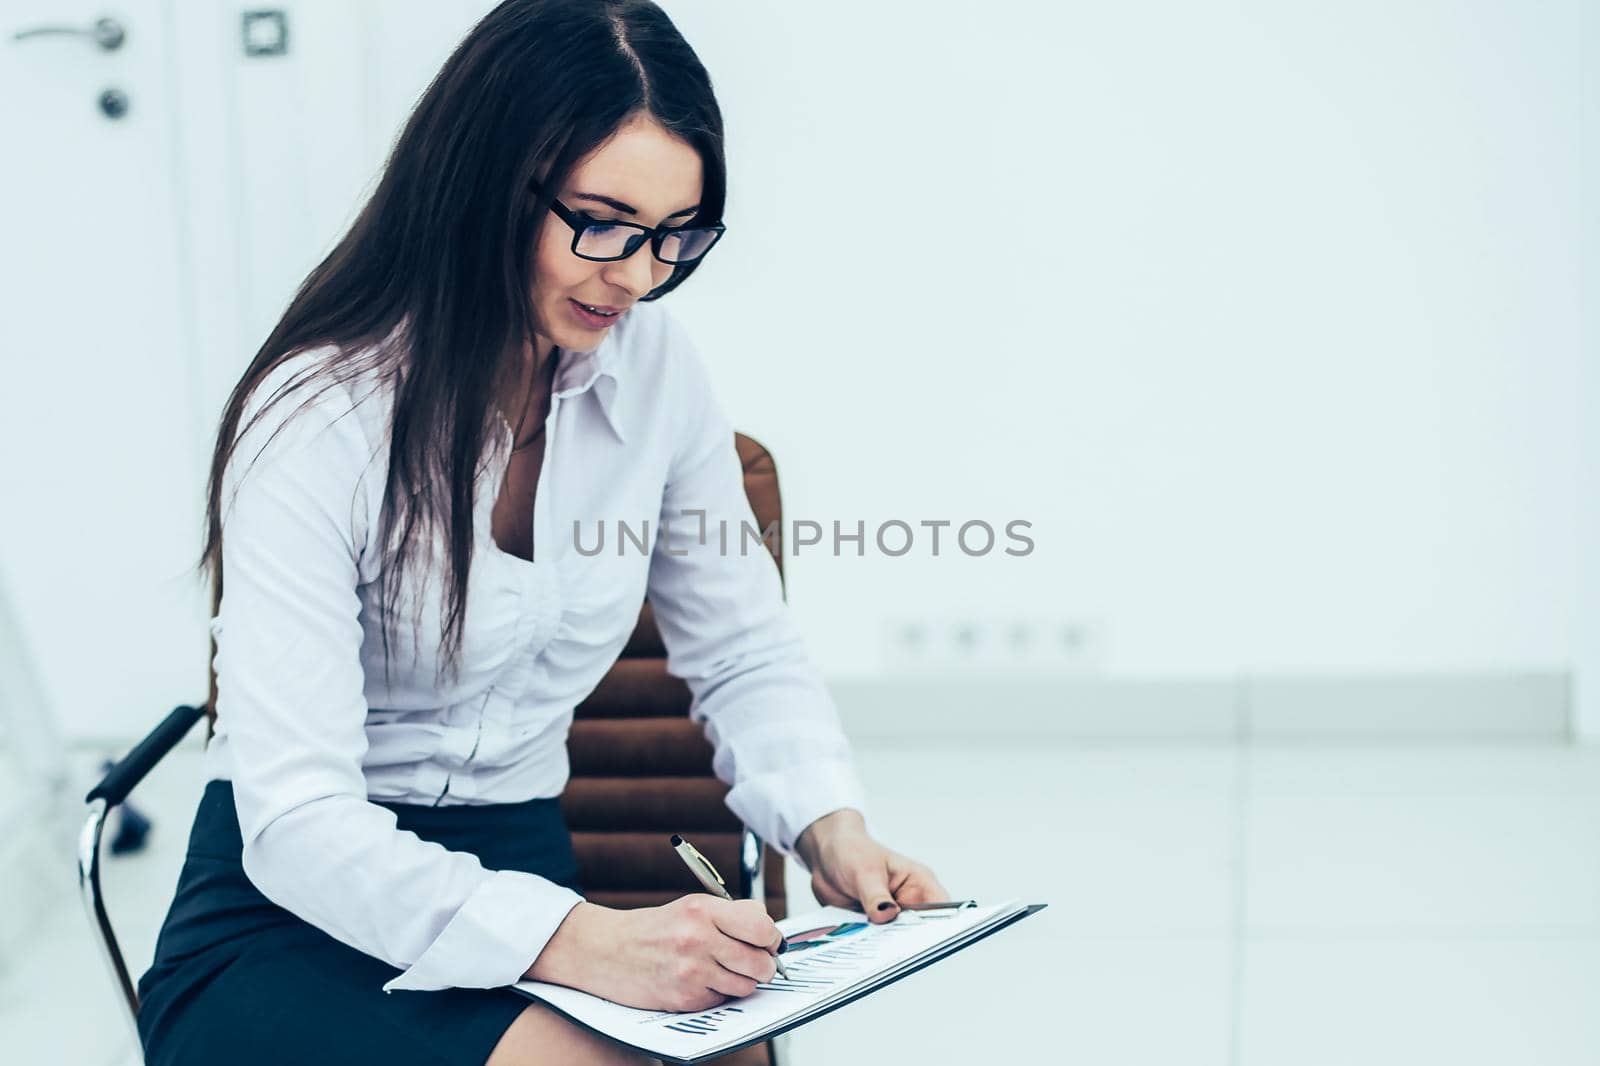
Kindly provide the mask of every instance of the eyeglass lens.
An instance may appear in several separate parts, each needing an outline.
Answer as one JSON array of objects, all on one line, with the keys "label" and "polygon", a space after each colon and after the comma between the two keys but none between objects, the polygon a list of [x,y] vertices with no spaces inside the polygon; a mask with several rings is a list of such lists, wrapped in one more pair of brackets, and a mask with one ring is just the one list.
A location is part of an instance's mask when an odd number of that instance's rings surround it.
[{"label": "eyeglass lens", "polygon": [[[578,239],[576,249],[579,254],[599,258],[619,258],[633,254],[648,237],[634,228],[603,224],[588,224]],[[668,263],[680,263],[693,260],[704,254],[716,240],[719,231],[709,229],[684,229],[669,233],[661,242],[660,257]]]}]

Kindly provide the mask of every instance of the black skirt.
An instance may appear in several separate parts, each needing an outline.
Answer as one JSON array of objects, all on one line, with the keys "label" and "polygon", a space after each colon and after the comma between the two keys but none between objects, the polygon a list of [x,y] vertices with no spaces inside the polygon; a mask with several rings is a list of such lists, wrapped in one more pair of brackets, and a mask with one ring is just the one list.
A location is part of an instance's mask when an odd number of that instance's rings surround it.
[{"label": "black skirt", "polygon": [[[402,971],[341,942],[265,898],[248,879],[241,864],[242,843],[231,782],[208,781],[196,813],[175,896],[161,930],[152,967],[140,978],[138,1027],[147,1065],[228,1063],[240,1066],[312,1062],[381,1062],[388,1066],[482,1066],[511,1022],[532,1002],[506,988],[384,992],[380,987]],[[396,813],[398,827],[454,850],[475,853],[487,868],[532,872],[577,890],[577,862],[556,798],[519,803],[439,807],[381,803]]]}]

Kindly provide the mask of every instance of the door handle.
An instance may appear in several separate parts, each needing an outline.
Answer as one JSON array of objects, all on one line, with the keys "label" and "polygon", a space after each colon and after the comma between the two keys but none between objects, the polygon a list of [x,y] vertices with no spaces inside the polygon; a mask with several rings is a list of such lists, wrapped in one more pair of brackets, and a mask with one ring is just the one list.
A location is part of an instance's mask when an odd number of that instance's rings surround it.
[{"label": "door handle", "polygon": [[22,41],[38,37],[53,36],[76,36],[90,39],[103,50],[112,51],[121,47],[126,40],[126,30],[120,21],[110,17],[98,19],[91,27],[43,26],[18,31],[13,34],[13,40]]}]

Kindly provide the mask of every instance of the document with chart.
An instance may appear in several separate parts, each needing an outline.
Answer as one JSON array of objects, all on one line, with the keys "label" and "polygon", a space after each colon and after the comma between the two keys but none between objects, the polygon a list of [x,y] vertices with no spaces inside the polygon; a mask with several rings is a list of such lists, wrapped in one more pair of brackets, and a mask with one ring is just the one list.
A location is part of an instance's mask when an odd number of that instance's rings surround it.
[{"label": "document with chart", "polygon": [[673,1063],[692,1064],[764,1040],[829,1012],[956,951],[1044,907],[1009,901],[997,904],[945,910],[903,911],[891,922],[873,925],[860,913],[829,906],[776,923],[790,944],[782,959],[789,978],[776,977],[746,997],[730,999],[717,1008],[684,1014],[627,1007],[568,987],[533,981],[518,982],[513,989],[556,1009],[586,1027]]}]

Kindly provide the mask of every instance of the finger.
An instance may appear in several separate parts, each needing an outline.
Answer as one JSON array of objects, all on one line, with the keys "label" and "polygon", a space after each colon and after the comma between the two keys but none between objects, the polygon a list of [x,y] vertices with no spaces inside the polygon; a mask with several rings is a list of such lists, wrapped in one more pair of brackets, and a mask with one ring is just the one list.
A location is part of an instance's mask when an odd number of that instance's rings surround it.
[{"label": "finger", "polygon": [[880,923],[892,920],[899,911],[888,885],[888,871],[885,864],[873,862],[864,864],[856,868],[854,879],[854,888],[860,907],[868,916],[870,921]]},{"label": "finger", "polygon": [[887,864],[889,868],[889,888],[898,900],[902,886],[920,873],[928,872],[926,867],[898,853],[887,852]]},{"label": "finger", "polygon": [[775,956],[767,950],[750,946],[740,941],[725,938],[712,949],[711,956],[721,967],[733,973],[757,982],[769,981],[776,974]]},{"label": "finger", "polygon": [[726,936],[763,950],[781,940],[781,935],[761,900],[714,901],[720,904],[712,909],[712,919],[717,928]]},{"label": "finger", "polygon": [[818,902],[826,906],[835,906],[848,909],[856,909],[857,901],[849,894],[843,891],[829,879],[819,873],[812,876],[812,892]]},{"label": "finger", "polygon": [[711,967],[712,971],[707,982],[707,987],[726,996],[739,998],[750,995],[756,990],[758,982],[747,975],[730,969],[715,961]]},{"label": "finger", "polygon": [[891,852],[890,866],[891,870],[890,888],[897,902],[902,906],[909,903],[920,903],[946,900],[950,898],[947,891],[928,867]]},{"label": "finger", "polygon": [[912,903],[940,903],[950,899],[950,893],[936,880],[911,878],[894,895],[894,899],[902,906]]}]

